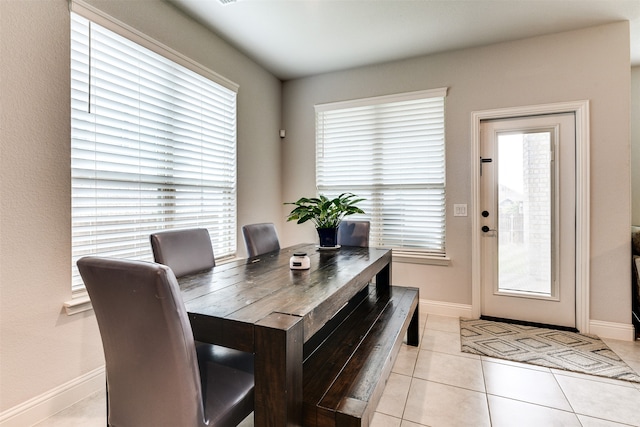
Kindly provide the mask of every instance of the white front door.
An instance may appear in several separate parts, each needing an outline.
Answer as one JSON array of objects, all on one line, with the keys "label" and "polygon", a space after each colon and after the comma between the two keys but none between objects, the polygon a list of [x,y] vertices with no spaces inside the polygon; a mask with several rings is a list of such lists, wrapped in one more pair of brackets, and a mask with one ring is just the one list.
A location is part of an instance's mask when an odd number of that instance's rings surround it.
[{"label": "white front door", "polygon": [[568,327],[576,327],[576,260],[576,165],[575,117],[573,113],[481,121],[480,159],[481,265],[482,315],[486,317],[516,320]]}]

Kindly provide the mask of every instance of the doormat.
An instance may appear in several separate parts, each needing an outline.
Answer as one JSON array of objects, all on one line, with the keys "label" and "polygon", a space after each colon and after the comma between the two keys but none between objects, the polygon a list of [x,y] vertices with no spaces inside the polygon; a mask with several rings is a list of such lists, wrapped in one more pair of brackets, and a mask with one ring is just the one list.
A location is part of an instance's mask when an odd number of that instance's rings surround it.
[{"label": "doormat", "polygon": [[636,373],[614,352],[599,338],[595,336],[565,331],[484,320],[474,320],[460,319],[461,350],[464,352],[535,365],[640,383],[640,376]]}]

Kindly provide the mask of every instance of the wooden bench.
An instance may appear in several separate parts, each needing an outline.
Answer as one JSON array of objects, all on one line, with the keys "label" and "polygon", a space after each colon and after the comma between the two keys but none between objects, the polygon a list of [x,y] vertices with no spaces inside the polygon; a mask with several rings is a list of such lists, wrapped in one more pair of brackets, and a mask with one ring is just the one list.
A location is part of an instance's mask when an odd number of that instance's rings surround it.
[{"label": "wooden bench", "polygon": [[381,396],[406,333],[408,345],[418,346],[418,288],[394,287],[379,290],[373,283],[360,292],[304,345],[304,359],[303,426],[308,427],[335,427],[368,426]]}]

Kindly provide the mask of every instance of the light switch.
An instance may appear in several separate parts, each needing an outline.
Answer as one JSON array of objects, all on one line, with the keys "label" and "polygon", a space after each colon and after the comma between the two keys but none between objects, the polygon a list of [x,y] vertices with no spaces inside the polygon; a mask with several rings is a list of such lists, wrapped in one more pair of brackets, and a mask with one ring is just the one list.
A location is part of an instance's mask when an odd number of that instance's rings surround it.
[{"label": "light switch", "polygon": [[459,216],[466,217],[467,215],[467,205],[465,204],[454,204],[454,216]]}]

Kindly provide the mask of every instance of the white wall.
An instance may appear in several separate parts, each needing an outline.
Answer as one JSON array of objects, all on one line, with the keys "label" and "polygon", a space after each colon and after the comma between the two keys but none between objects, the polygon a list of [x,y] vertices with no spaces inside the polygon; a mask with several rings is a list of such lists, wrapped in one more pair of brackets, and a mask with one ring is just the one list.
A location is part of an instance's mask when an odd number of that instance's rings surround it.
[{"label": "white wall", "polygon": [[640,227],[640,66],[631,67],[631,162],[632,184],[632,224]]},{"label": "white wall", "polygon": [[[0,5],[0,92],[1,96],[0,199],[0,413],[89,372],[104,364],[101,344],[93,311],[67,317],[63,310],[63,302],[71,299],[70,133],[69,10],[67,0],[1,0]],[[238,97],[238,223],[273,220],[278,226],[281,219],[280,171],[281,82],[249,59],[162,1],[96,1],[89,2],[129,25],[197,61],[240,85]],[[244,243],[238,235],[240,254],[244,255]]]},{"label": "white wall", "polygon": [[[630,222],[629,117],[629,30],[626,22],[576,31],[457,51],[322,75],[285,82],[283,89],[283,115],[287,136],[283,153],[283,197],[288,201],[314,194],[314,104],[449,86],[446,104],[447,218],[447,252],[453,262],[447,267],[393,263],[394,283],[420,287],[420,299],[470,306],[471,302],[471,217],[453,217],[453,204],[467,203],[471,212],[471,178],[470,174],[471,112],[483,110],[589,99],[591,103],[591,314],[592,319],[630,324],[629,226]],[[313,228],[289,223],[282,232],[285,244],[314,238]]]}]

